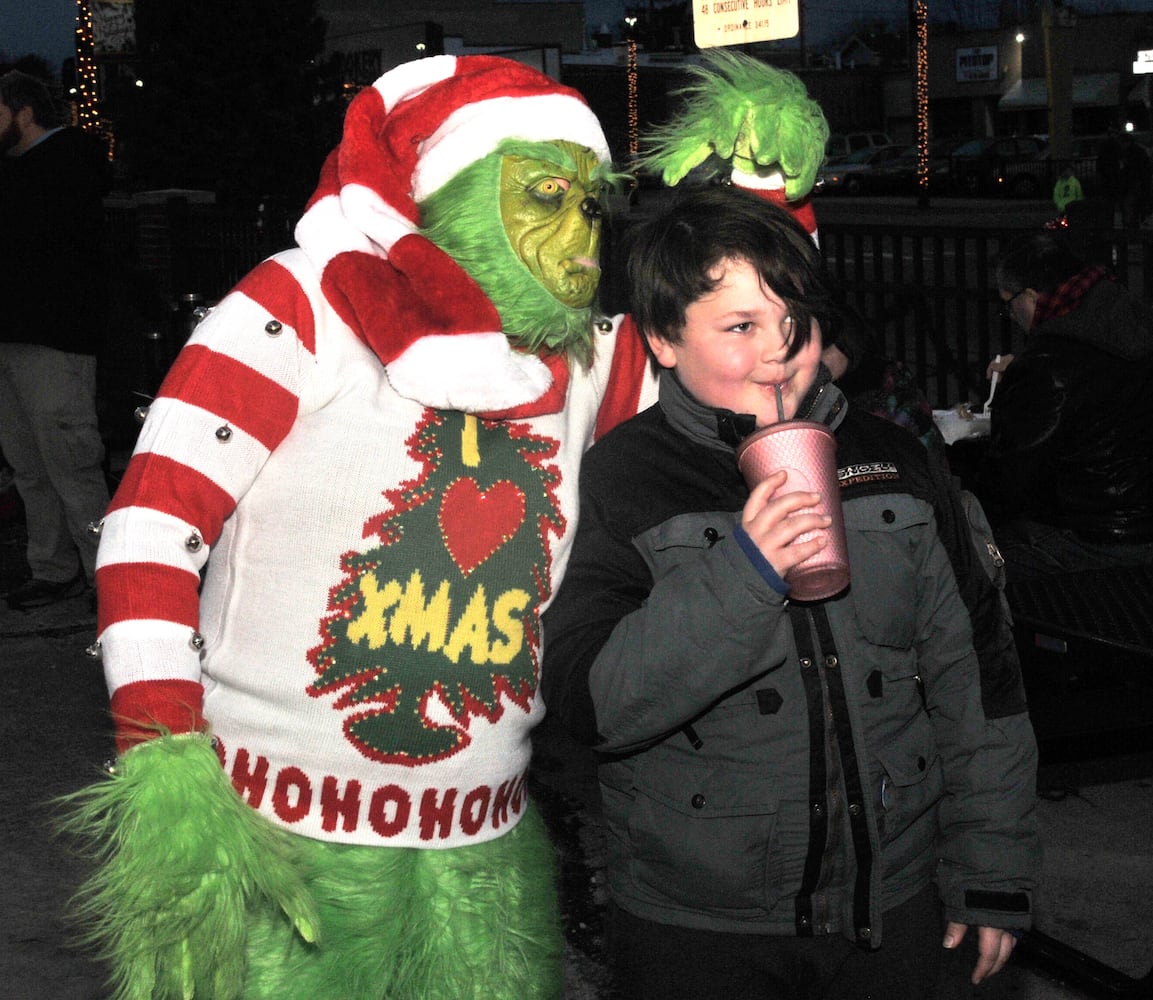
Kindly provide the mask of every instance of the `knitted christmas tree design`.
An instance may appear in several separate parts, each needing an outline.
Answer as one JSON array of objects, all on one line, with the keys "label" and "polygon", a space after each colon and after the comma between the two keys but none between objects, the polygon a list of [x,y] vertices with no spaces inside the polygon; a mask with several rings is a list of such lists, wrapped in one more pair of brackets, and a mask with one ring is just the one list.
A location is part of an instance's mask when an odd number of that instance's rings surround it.
[{"label": "knitted christmas tree design", "polygon": [[363,552],[347,552],[342,559],[343,580],[330,591],[329,614],[320,624],[322,643],[308,654],[318,675],[308,692],[315,697],[336,697],[332,708],[345,714],[344,734],[362,753],[377,761],[415,765],[451,756],[469,745],[472,720],[497,721],[509,705],[528,712],[538,679],[539,633],[536,608],[549,595],[550,531],[559,535],[564,527],[555,492],[560,473],[547,461],[555,456],[558,442],[532,434],[527,425],[482,419],[460,413],[429,410],[405,446],[422,467],[420,475],[385,494],[390,508],[365,526],[365,538],[376,537],[380,544]]}]

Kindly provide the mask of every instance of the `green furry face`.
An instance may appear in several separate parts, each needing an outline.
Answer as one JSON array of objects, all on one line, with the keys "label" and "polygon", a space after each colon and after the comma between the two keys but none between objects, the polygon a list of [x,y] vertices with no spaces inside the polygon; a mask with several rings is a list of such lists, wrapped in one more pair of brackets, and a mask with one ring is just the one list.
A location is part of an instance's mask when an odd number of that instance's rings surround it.
[{"label": "green furry face", "polygon": [[588,150],[569,142],[531,143],[512,140],[467,167],[420,204],[423,234],[448,254],[470,275],[496,307],[510,342],[530,354],[545,351],[567,354],[585,365],[591,360],[593,344],[593,307],[600,274],[597,258],[601,235],[601,221],[580,208],[586,197],[598,198],[605,187],[617,181],[606,164],[599,164]]},{"label": "green furry face", "polygon": [[600,276],[599,257],[601,234],[599,203],[603,186],[597,175],[599,164],[593,152],[563,141],[554,145],[563,156],[506,155],[502,162],[500,200],[502,221],[514,251],[537,280],[556,298],[569,307],[584,308],[593,302]]}]

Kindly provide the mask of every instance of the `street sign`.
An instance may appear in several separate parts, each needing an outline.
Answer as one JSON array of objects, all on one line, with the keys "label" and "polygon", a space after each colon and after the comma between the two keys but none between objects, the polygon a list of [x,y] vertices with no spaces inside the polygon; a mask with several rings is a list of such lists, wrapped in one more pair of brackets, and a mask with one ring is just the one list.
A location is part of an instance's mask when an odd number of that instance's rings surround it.
[{"label": "street sign", "polygon": [[790,38],[799,33],[799,0],[693,0],[694,40],[699,48],[705,48]]},{"label": "street sign", "polygon": [[1138,50],[1136,59],[1132,65],[1132,72],[1135,74],[1153,73],[1153,50]]}]

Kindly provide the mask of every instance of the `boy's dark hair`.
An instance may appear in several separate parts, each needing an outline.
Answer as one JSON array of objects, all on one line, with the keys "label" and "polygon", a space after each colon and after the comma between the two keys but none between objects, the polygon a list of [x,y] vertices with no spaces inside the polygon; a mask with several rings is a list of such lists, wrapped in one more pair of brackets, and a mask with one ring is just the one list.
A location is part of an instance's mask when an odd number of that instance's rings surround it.
[{"label": "boy's dark hair", "polygon": [[46,128],[53,128],[60,123],[60,113],[48,84],[39,78],[18,70],[12,70],[0,76],[0,100],[14,114],[26,107],[31,108],[36,124]]},{"label": "boy's dark hair", "polygon": [[673,343],[681,342],[687,307],[716,288],[717,282],[711,274],[719,263],[727,259],[745,260],[759,272],[765,285],[783,300],[794,320],[794,334],[787,356],[792,357],[811,340],[811,319],[815,318],[824,330],[830,328],[836,309],[836,295],[820,254],[809,235],[786,210],[735,187],[723,185],[679,194],[669,207],[630,234],[627,268],[632,314],[641,332],[655,334]]},{"label": "boy's dark hair", "polygon": [[995,264],[995,282],[1000,290],[1016,295],[1029,287],[1040,293],[1053,291],[1084,268],[1086,263],[1073,252],[1064,238],[1056,232],[1044,231],[1019,237],[1010,243]]}]

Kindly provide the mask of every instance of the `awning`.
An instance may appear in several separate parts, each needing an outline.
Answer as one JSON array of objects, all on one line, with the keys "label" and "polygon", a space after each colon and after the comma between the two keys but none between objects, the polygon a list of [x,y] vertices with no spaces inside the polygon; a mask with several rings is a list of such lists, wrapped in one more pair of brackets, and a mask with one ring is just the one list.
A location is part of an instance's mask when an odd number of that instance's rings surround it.
[{"label": "awning", "polygon": [[[1115,107],[1118,103],[1120,83],[1120,74],[1116,73],[1075,74],[1072,83],[1072,98],[1074,107]],[[1005,111],[1039,109],[1049,107],[1046,79],[1042,78],[1025,78],[1015,83],[999,100],[998,109]]]}]

